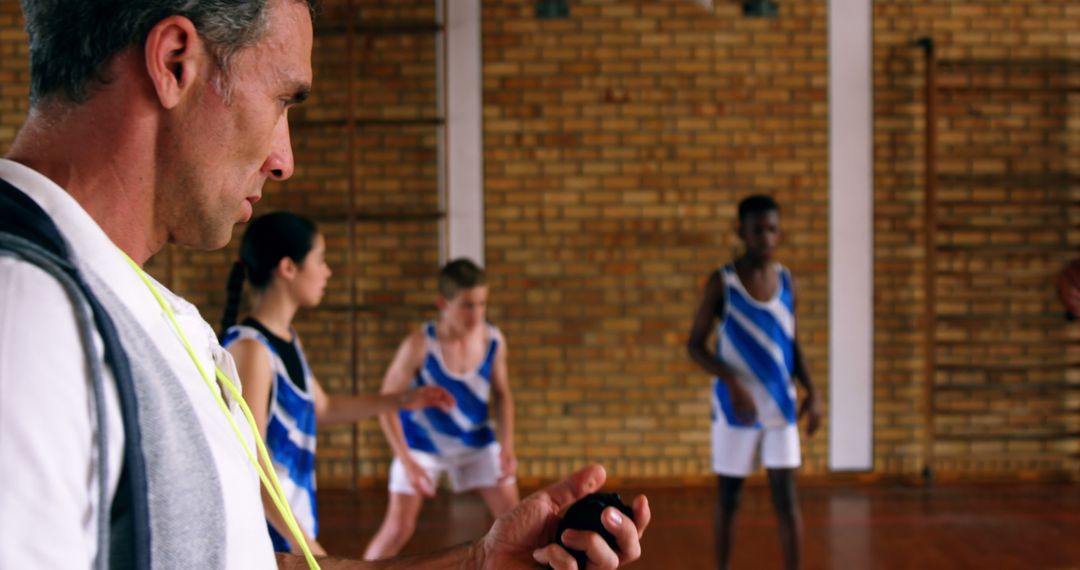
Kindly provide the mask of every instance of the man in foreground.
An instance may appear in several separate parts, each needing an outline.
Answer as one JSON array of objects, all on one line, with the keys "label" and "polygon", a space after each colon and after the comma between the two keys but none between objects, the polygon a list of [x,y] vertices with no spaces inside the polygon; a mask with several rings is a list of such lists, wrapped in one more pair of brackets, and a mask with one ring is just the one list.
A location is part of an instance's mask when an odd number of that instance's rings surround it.
[{"label": "man in foreground", "polygon": [[[249,218],[266,179],[286,180],[293,170],[287,111],[306,97],[311,83],[312,5],[302,1],[23,0],[31,57],[31,111],[0,170],[0,451],[11,460],[0,493],[0,568],[266,568],[276,564],[262,514],[256,471],[243,448],[254,449],[254,435],[238,409],[235,366],[197,310],[143,273],[140,267],[168,242],[206,250],[225,246],[235,224]],[[527,568],[538,562],[573,569],[573,557],[552,542],[557,511],[604,483],[603,469],[593,465],[522,502],[479,541],[420,558],[369,565],[360,562],[324,561],[326,568]],[[614,568],[640,557],[639,539],[651,516],[643,496],[633,503],[636,523],[608,510],[604,522],[620,544],[616,551],[594,533],[567,533],[565,544],[585,550],[597,568]],[[284,567],[303,564],[302,559],[282,555],[275,560]]]}]

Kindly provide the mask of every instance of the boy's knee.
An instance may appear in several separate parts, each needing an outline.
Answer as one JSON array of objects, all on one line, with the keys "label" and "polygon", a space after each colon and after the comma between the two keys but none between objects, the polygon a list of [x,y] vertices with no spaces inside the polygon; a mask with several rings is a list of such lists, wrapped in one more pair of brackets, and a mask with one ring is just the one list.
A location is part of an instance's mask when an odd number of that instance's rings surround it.
[{"label": "boy's knee", "polygon": [[789,476],[771,480],[771,493],[774,509],[778,515],[794,515],[798,506],[794,482],[794,478]]},{"label": "boy's knee", "polygon": [[391,525],[387,529],[387,533],[391,542],[395,544],[401,544],[413,537],[413,531],[416,530],[416,525],[405,523],[396,523]]},{"label": "boy's knee", "polygon": [[415,530],[416,526],[415,521],[409,520],[398,521],[393,530],[396,536],[406,538],[411,536]]},{"label": "boy's knee", "polygon": [[741,499],[742,494],[743,478],[719,476],[718,481],[719,503],[722,510],[729,513],[733,513],[738,509]]},{"label": "boy's knee", "polygon": [[403,517],[395,517],[385,521],[383,528],[386,536],[395,541],[402,540],[406,540],[411,536],[414,531],[416,526],[416,522]]},{"label": "boy's knee", "polygon": [[793,494],[794,493],[779,493],[773,495],[773,504],[775,512],[781,515],[785,515],[794,516],[797,507],[797,503]]}]

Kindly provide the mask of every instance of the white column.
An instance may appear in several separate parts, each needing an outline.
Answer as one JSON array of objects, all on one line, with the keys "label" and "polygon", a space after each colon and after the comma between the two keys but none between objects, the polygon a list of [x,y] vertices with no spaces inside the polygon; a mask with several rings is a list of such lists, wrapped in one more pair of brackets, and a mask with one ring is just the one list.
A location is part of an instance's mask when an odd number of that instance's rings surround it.
[{"label": "white column", "polygon": [[829,463],[831,470],[869,470],[873,468],[873,207],[872,0],[829,0],[829,115],[830,119],[829,264],[830,389],[829,394]]},{"label": "white column", "polygon": [[442,138],[443,150],[440,154],[440,181],[442,188],[442,203],[446,216],[441,225],[440,246],[441,263],[457,257],[467,257],[484,266],[484,219],[483,194],[481,0],[445,0],[444,12],[445,16],[440,69],[440,84],[443,88],[441,115],[446,119]]}]

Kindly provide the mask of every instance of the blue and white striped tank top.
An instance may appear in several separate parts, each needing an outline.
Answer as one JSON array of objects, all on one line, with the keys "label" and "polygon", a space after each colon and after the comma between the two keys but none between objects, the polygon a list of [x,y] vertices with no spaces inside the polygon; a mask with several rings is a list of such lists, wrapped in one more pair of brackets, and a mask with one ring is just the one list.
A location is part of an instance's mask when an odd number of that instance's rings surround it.
[{"label": "blue and white striped tank top", "polygon": [[725,300],[723,313],[717,329],[717,358],[735,370],[741,383],[751,394],[757,409],[757,420],[753,425],[737,421],[726,383],[718,378],[714,379],[713,402],[713,420],[724,419],[729,425],[737,427],[780,427],[796,422],[796,392],[793,380],[795,327],[794,304],[790,273],[778,262],[774,267],[779,274],[777,291],[773,298],[765,302],[754,299],[744,287],[733,265],[725,265],[721,270],[725,286]]},{"label": "blue and white striped tank top", "polygon": [[486,355],[477,368],[463,375],[448,371],[444,364],[433,321],[423,326],[427,342],[427,351],[422,365],[411,383],[412,388],[427,386],[440,386],[449,391],[456,400],[455,407],[448,412],[432,407],[416,410],[404,410],[399,413],[406,441],[410,449],[441,456],[453,456],[469,451],[483,448],[495,442],[495,436],[489,416],[489,406],[492,370],[496,353],[499,347],[497,329],[489,323],[488,346]]},{"label": "blue and white striped tank top", "polygon": [[[291,344],[300,360],[305,378],[302,388],[290,378],[285,363],[268,338],[256,329],[245,325],[237,325],[228,329],[221,343],[226,348],[239,340],[252,339],[264,344],[269,354],[273,377],[265,443],[285,496],[300,527],[313,539],[319,534],[316,504],[315,459],[316,439],[316,418],[312,388],[314,380],[298,338],[294,333]],[[275,552],[290,552],[290,540],[268,525]]]}]

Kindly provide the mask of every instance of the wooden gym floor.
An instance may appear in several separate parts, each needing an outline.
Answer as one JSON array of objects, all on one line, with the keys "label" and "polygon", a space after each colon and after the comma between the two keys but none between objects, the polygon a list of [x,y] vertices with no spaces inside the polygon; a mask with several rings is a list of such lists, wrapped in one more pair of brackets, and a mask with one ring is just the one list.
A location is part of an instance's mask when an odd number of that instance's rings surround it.
[{"label": "wooden gym floor", "polygon": [[[803,556],[805,569],[849,570],[881,569],[1080,570],[1080,485],[1028,485],[939,486],[930,490],[908,487],[808,487],[800,490],[804,527]],[[648,489],[654,519],[643,541],[643,559],[630,567],[642,570],[713,569],[712,521],[715,496],[712,488],[699,487],[680,489]],[[386,502],[386,492],[363,490],[356,493],[322,492],[319,497],[321,526],[320,541],[331,554],[358,557],[380,522]],[[416,534],[405,552],[412,553],[437,549],[473,538],[485,532],[490,522],[480,498],[468,495],[454,497],[444,492],[425,505]],[[767,487],[749,486],[746,491],[736,528],[732,569],[768,569],[781,567]],[[626,499],[635,495],[630,489],[617,489]]]}]

